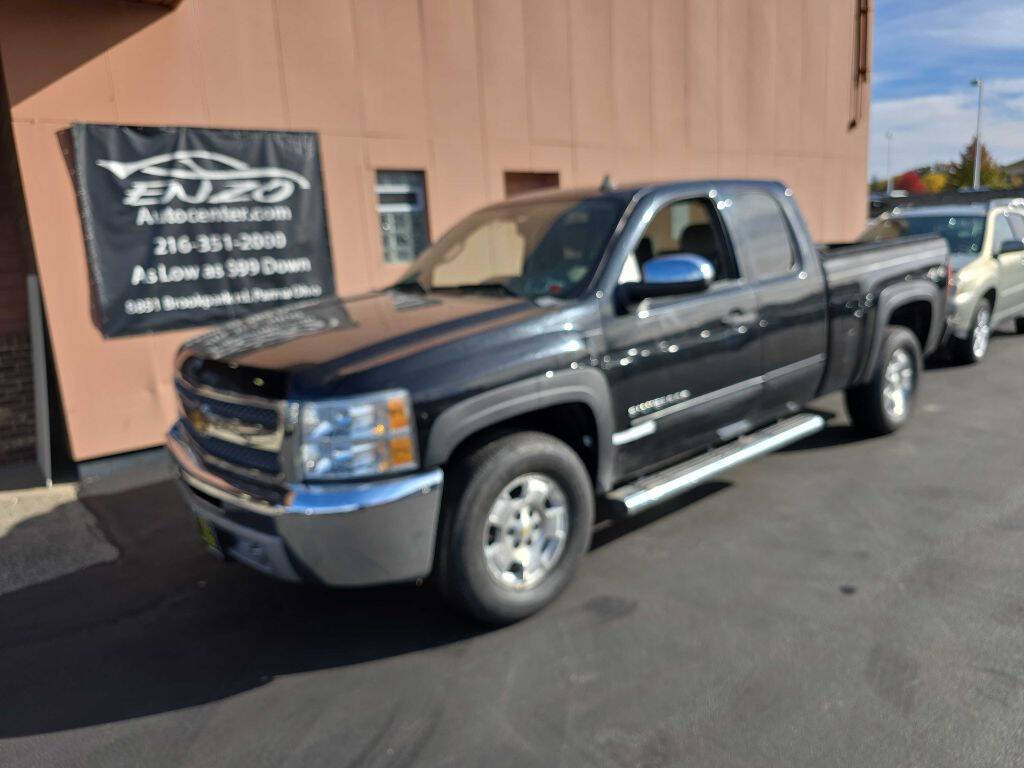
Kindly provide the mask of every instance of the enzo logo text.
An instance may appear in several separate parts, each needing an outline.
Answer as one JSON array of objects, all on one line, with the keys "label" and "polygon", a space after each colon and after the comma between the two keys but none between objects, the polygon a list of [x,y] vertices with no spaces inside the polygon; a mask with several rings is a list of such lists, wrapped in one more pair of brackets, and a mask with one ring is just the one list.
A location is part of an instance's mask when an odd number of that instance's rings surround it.
[{"label": "enzo logo text", "polygon": [[309,189],[311,184],[307,178],[291,170],[275,167],[254,167],[229,156],[202,150],[184,150],[154,156],[133,162],[124,162],[112,160],[96,160],[97,165],[108,170],[118,179],[126,181],[137,175],[157,178],[132,178],[122,200],[125,205],[136,207],[167,204],[176,201],[194,205],[216,205],[244,202],[278,203],[289,198],[296,188]]}]

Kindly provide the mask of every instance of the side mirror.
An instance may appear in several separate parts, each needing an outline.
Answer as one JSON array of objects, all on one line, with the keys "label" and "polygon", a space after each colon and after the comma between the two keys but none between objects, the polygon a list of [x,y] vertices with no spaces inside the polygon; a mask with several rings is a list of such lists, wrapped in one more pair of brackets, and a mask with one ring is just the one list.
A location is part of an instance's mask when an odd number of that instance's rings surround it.
[{"label": "side mirror", "polygon": [[996,255],[1000,255],[1004,253],[1024,251],[1024,243],[1020,240],[1007,240],[1000,244],[998,251]]},{"label": "side mirror", "polygon": [[705,291],[715,279],[715,268],[706,258],[692,253],[665,254],[651,259],[642,266],[643,283],[624,283],[621,287],[628,301],[637,302],[647,298],[687,294]]}]

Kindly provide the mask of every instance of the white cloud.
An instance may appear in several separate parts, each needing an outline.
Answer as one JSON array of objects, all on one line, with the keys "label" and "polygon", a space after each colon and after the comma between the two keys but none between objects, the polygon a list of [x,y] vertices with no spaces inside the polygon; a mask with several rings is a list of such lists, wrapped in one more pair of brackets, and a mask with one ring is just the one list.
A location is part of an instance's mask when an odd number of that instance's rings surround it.
[{"label": "white cloud", "polygon": [[[977,94],[973,89],[956,92],[877,101],[872,104],[869,171],[872,176],[884,177],[886,172],[886,131],[894,132],[892,169],[895,174],[911,168],[954,160],[962,149],[974,136],[976,126]],[[986,84],[986,102],[983,113],[982,140],[998,162],[1009,163],[1024,157],[1024,79],[1005,79]]]},{"label": "white cloud", "polygon": [[1014,0],[972,0],[968,2],[956,0],[880,0],[876,8],[876,19],[890,21],[887,25],[878,29],[884,39],[886,31],[897,41],[905,45],[928,44],[934,50],[935,43],[943,45],[947,54],[954,50],[973,49],[979,51],[1019,50],[1021,46],[1021,32],[1024,27],[1024,6]]},{"label": "white cloud", "polygon": [[[986,93],[998,94],[1002,95],[1006,94],[1011,95],[1024,95],[1024,78],[998,78],[984,82],[984,89]],[[1024,40],[1021,44],[1024,45]]]},{"label": "white cloud", "polygon": [[955,6],[948,6],[937,11],[931,10],[915,14],[915,22],[920,23],[919,32],[938,41],[984,50],[1015,50],[1021,48],[1021,30],[1024,25],[1024,8],[1001,0],[982,2],[976,1],[970,4],[962,3]]}]

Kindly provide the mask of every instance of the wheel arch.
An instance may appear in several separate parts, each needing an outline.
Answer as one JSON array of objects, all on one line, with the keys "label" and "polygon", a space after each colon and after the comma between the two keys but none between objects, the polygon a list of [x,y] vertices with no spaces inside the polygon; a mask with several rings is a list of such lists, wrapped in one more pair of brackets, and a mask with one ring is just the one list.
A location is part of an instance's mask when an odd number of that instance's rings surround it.
[{"label": "wheel arch", "polygon": [[863,383],[869,380],[878,363],[886,328],[891,325],[898,325],[909,328],[916,336],[921,345],[922,352],[926,355],[934,351],[940,342],[943,328],[942,318],[943,306],[940,294],[932,284],[918,283],[909,283],[886,287],[879,294],[869,354],[857,378],[857,383]]},{"label": "wheel arch", "polygon": [[992,314],[994,315],[996,310],[996,305],[998,294],[997,288],[995,286],[991,286],[982,294],[981,298],[989,300]]},{"label": "wheel arch", "polygon": [[428,433],[424,456],[424,467],[443,466],[455,455],[487,440],[489,436],[510,431],[532,430],[544,432],[564,441],[580,454],[599,492],[609,490],[612,478],[611,434],[613,419],[610,393],[604,375],[593,369],[583,369],[531,378],[505,385],[470,397],[447,408],[435,420]]},{"label": "wheel arch", "polygon": [[906,327],[914,333],[918,340],[923,351],[928,346],[932,317],[933,307],[928,301],[921,299],[915,299],[900,305],[892,311],[886,324]]}]

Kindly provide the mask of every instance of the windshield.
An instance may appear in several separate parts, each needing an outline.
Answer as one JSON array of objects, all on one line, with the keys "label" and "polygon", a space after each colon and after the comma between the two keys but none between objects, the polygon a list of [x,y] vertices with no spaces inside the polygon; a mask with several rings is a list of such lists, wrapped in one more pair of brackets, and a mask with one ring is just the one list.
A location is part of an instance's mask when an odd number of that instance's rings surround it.
[{"label": "windshield", "polygon": [[624,209],[626,201],[606,198],[578,199],[509,203],[472,214],[460,222],[420,255],[400,281],[399,286],[415,285],[425,290],[493,290],[533,298],[543,296],[566,297],[574,295],[589,281]]},{"label": "windshield", "polygon": [[985,224],[985,217],[980,215],[957,216],[943,215],[929,216],[885,217],[877,220],[859,237],[859,242],[872,242],[913,235],[930,234],[939,235],[945,238],[952,253],[979,253],[982,246]]}]

